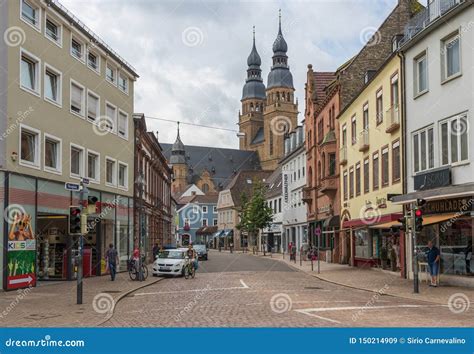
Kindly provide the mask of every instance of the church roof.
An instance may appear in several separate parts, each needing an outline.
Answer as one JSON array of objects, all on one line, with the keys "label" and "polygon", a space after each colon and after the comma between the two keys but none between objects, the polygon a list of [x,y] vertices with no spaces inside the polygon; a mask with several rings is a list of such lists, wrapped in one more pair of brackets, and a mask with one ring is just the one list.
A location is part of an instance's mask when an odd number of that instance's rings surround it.
[{"label": "church roof", "polygon": [[[246,151],[233,149],[186,145],[184,148],[185,152],[183,156],[188,167],[188,181],[196,180],[207,169],[215,185],[218,190],[224,188],[240,170],[244,169],[249,170],[260,170],[260,163],[258,153],[254,151]],[[161,144],[163,149],[164,156],[170,161],[173,144]]]},{"label": "church roof", "polygon": [[259,144],[263,142],[264,142],[264,131],[263,127],[260,127],[254,137],[251,142],[251,145]]}]

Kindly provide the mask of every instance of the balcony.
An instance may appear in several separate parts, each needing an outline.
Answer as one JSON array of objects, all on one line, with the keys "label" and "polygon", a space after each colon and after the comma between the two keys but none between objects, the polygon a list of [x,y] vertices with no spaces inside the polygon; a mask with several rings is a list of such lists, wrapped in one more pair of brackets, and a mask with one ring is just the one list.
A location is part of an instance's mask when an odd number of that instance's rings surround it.
[{"label": "balcony", "polygon": [[340,165],[346,165],[347,163],[347,146],[344,146],[340,148],[340,154],[339,158],[340,162]]},{"label": "balcony", "polygon": [[358,143],[359,147],[359,151],[363,152],[368,150],[369,148],[369,133],[368,128],[366,128],[360,133]]},{"label": "balcony", "polygon": [[304,203],[309,204],[312,202],[313,196],[312,198],[312,193],[313,187],[304,187],[302,191],[303,192],[303,196],[302,199]]},{"label": "balcony", "polygon": [[386,122],[386,133],[390,133],[394,132],[399,129],[400,125],[400,112],[398,104],[397,106],[392,106],[388,111],[387,109]]},{"label": "balcony", "polygon": [[467,1],[465,0],[434,0],[430,2],[428,0],[428,6],[420,12],[415,15],[405,28],[404,38],[401,43],[401,45],[405,44],[418,34],[437,20],[442,17],[456,7]]},{"label": "balcony", "polygon": [[321,193],[325,193],[330,192],[337,190],[338,186],[338,180],[337,176],[333,175],[335,176],[327,176],[320,181],[319,188],[318,188]]}]

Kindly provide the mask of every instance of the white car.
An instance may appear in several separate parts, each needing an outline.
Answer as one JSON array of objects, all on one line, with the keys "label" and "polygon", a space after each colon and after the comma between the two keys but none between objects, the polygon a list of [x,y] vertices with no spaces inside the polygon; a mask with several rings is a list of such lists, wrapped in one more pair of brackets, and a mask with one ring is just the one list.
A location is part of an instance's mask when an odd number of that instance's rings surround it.
[{"label": "white car", "polygon": [[181,249],[170,249],[168,250],[164,250],[159,253],[156,259],[153,264],[153,268],[152,272],[153,276],[166,275],[184,275],[184,267],[186,263],[186,252]]}]

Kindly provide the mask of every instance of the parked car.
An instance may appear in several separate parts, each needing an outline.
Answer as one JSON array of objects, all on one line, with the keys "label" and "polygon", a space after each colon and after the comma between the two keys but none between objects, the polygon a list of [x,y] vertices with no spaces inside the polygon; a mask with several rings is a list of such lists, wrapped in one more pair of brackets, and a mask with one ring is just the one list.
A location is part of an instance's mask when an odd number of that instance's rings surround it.
[{"label": "parked car", "polygon": [[196,244],[198,245],[193,245],[193,247],[197,254],[199,259],[208,260],[208,253],[207,246],[203,244]]},{"label": "parked car", "polygon": [[186,255],[185,250],[181,249],[169,249],[167,250],[160,251],[156,259],[153,264],[153,268],[152,272],[153,276],[166,275],[184,275],[184,268],[186,261],[185,257]]}]

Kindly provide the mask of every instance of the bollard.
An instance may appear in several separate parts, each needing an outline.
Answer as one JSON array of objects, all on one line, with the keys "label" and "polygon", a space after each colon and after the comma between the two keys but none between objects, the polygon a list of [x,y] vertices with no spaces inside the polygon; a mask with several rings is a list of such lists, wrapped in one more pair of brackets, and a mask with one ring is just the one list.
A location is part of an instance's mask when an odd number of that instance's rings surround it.
[{"label": "bollard", "polygon": [[311,257],[311,270],[314,271],[313,262],[313,257]]}]

